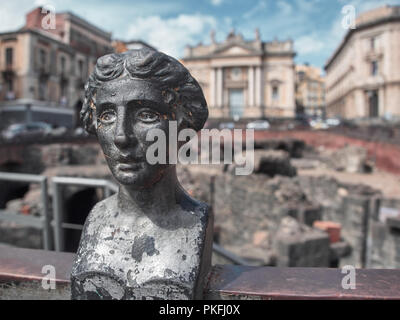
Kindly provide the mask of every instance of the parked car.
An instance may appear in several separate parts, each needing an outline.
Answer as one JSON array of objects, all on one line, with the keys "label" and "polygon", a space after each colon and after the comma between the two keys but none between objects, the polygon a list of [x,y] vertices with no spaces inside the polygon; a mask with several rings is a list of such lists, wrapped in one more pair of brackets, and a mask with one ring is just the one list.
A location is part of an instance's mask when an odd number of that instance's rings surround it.
[{"label": "parked car", "polygon": [[254,120],[256,121],[249,122],[246,127],[247,129],[262,130],[266,130],[270,128],[270,125],[268,121],[266,120]]},{"label": "parked car", "polygon": [[310,125],[312,129],[320,130],[321,129],[328,129],[328,124],[320,118],[316,118],[318,119],[314,119],[310,120]]},{"label": "parked car", "polygon": [[327,119],[326,120],[326,124],[330,127],[332,127],[340,125],[341,123],[340,119],[336,118],[329,118]]},{"label": "parked car", "polygon": [[87,137],[89,135],[87,131],[81,127],[79,127],[75,129],[73,133],[75,135],[73,136]]},{"label": "parked car", "polygon": [[63,126],[59,126],[61,127],[53,128],[49,134],[50,136],[57,137],[64,136],[68,131],[69,130],[65,127]]},{"label": "parked car", "polygon": [[2,137],[6,140],[10,140],[16,138],[27,136],[31,137],[34,136],[45,136],[51,133],[52,128],[49,124],[42,122],[33,122],[29,123],[13,124],[6,129],[2,132]]}]

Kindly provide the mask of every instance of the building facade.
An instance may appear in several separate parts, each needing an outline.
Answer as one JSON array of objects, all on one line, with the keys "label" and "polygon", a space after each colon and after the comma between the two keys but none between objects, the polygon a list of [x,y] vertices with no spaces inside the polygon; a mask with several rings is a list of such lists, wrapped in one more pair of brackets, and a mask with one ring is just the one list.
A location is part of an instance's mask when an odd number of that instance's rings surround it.
[{"label": "building facade", "polygon": [[113,48],[116,53],[120,53],[125,52],[129,50],[137,50],[145,48],[150,48],[148,49],[156,50],[156,49],[148,44],[141,40],[121,41],[123,40],[114,40],[112,43]]},{"label": "building facade", "polygon": [[325,66],[326,74],[326,91],[327,113],[331,116],[338,116],[349,119],[371,117],[400,117],[400,6],[385,6],[364,13],[358,16],[355,29],[350,29],[341,43]]},{"label": "building facade", "polygon": [[27,99],[45,101],[67,107],[72,107],[82,101],[84,84],[95,65],[97,58],[113,51],[111,43],[111,34],[100,29],[71,13],[59,13],[55,15],[56,29],[43,29],[42,22],[48,13],[37,7],[26,15],[26,25],[18,31],[0,33],[0,60],[1,82],[0,100]]},{"label": "building facade", "polygon": [[296,65],[296,105],[298,113],[307,115],[308,116],[316,116],[321,117],[325,115],[325,80],[322,74],[322,70],[318,67],[307,65]]},{"label": "building facade", "polygon": [[240,34],[230,33],[222,43],[217,43],[212,32],[211,37],[211,44],[192,47],[186,47],[184,57],[181,61],[198,81],[202,88],[209,106],[210,118],[229,119],[255,119],[267,117],[293,117],[295,113],[295,75],[293,41],[283,41],[261,42],[258,30],[255,39],[251,41],[245,41]]}]

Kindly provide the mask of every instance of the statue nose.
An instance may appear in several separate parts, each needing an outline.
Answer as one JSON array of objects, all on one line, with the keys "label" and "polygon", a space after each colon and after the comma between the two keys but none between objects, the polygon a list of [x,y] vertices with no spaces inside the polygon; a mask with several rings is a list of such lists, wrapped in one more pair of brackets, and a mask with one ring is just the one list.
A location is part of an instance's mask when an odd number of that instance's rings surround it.
[{"label": "statue nose", "polygon": [[114,142],[117,147],[120,148],[126,147],[128,144],[128,136],[127,138],[126,134],[122,133],[123,134],[116,134],[114,138]]},{"label": "statue nose", "polygon": [[133,135],[132,128],[129,127],[129,122],[127,118],[125,113],[124,113],[118,117],[116,126],[115,130],[114,141],[115,145],[119,148],[123,148],[128,146],[129,145],[135,144],[136,139]]},{"label": "statue nose", "polygon": [[131,133],[128,134],[124,132],[117,132],[115,136],[114,137],[114,142],[116,146],[120,149],[124,148],[129,147],[135,146],[137,143],[137,138]]}]

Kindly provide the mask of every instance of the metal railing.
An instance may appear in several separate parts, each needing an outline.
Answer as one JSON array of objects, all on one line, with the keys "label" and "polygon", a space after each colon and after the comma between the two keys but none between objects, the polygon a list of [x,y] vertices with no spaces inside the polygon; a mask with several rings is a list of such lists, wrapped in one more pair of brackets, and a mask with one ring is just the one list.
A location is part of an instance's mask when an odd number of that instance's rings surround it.
[{"label": "metal railing", "polygon": [[102,179],[76,178],[74,177],[53,177],[51,181],[54,193],[53,196],[53,203],[54,225],[55,249],[57,251],[63,251],[65,247],[64,242],[64,229],[69,229],[82,230],[84,225],[77,224],[73,224],[64,222],[64,207],[63,202],[62,187],[68,185],[80,186],[93,187],[100,187],[104,189],[104,195],[107,199],[114,192],[118,192],[118,186],[108,180]]},{"label": "metal railing", "polygon": [[[63,205],[63,200],[61,186],[64,185],[86,186],[91,187],[99,187],[104,188],[105,197],[109,197],[112,193],[118,191],[118,186],[112,182],[102,179],[75,178],[71,177],[55,177],[51,179],[54,191],[53,200],[54,222],[55,250],[58,251],[64,251],[64,236],[63,229],[69,229],[82,230],[83,226],[79,224],[74,224],[63,222],[64,218]],[[250,265],[247,261],[221,247],[221,246],[213,242],[213,251],[232,263],[239,265]]]},{"label": "metal railing", "polygon": [[[53,221],[50,217],[48,205],[48,197],[47,180],[46,176],[25,174],[0,172],[0,180],[7,180],[12,181],[40,183],[42,190],[42,198],[43,212],[42,217],[35,217],[14,213],[7,212],[4,210],[0,210],[0,220],[12,221],[24,225],[42,229],[43,233],[44,245],[45,250],[52,250],[51,225],[54,230],[54,244],[55,250],[59,252],[64,251],[65,247],[65,238],[64,229],[82,230],[84,225],[64,222],[64,202],[62,190],[63,186],[75,186],[96,187],[103,188],[105,199],[118,191],[118,186],[110,181],[103,179],[97,179],[70,177],[55,177],[51,178],[51,183],[53,190]],[[213,251],[227,260],[234,264],[241,265],[250,265],[248,261],[236,255],[213,242]]]},{"label": "metal railing", "polygon": [[[104,187],[105,197],[109,197],[112,192],[118,192],[118,186],[111,182],[103,179],[74,178],[68,177],[54,177],[51,181],[53,186],[54,194],[53,199],[54,221],[55,249],[57,251],[64,251],[64,238],[63,229],[68,229],[83,230],[83,225],[67,223],[63,222],[64,218],[62,193],[60,187],[63,185],[88,186],[93,187]],[[217,244],[213,242],[213,251],[227,260],[234,264],[241,265],[249,265],[248,262]]]},{"label": "metal railing", "polygon": [[227,250],[222,247],[218,244],[214,242],[213,245],[213,251],[217,254],[221,256],[225,259],[229,261],[234,264],[239,265],[247,266],[251,264],[246,260]]},{"label": "metal railing", "polygon": [[51,235],[50,220],[48,203],[48,194],[47,177],[41,175],[37,175],[16,173],[0,172],[0,180],[7,181],[23,182],[36,183],[40,184],[41,188],[42,216],[38,217],[30,216],[21,214],[16,212],[12,212],[5,210],[0,210],[0,220],[3,221],[15,222],[15,223],[31,227],[37,228],[42,230],[44,249],[47,250],[51,250],[52,246]]},{"label": "metal railing", "polygon": [[[400,269],[355,269],[355,287],[351,289],[343,286],[343,280],[347,277],[340,268],[255,267],[247,266],[219,265],[213,267],[205,283],[204,294],[204,299],[213,300],[239,299],[272,300],[291,299],[302,300],[306,299],[339,300],[347,299],[368,300],[382,300],[393,299],[400,300]],[[75,258],[75,254],[8,247],[0,245],[0,295],[2,299],[71,299],[70,274]],[[41,279],[48,281],[48,275],[43,274],[43,265],[52,265],[56,271],[54,278],[57,290],[44,289]]]}]

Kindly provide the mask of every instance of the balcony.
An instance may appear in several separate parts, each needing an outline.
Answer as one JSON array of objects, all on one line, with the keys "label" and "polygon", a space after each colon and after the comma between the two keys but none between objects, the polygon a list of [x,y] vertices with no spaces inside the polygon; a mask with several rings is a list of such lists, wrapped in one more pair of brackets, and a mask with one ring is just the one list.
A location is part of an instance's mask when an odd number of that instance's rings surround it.
[{"label": "balcony", "polygon": [[[328,268],[290,268],[268,267],[256,267],[232,265],[222,265],[213,267],[205,291],[205,298],[214,300],[229,299],[274,300],[292,299],[297,300],[333,300],[354,299],[361,300],[400,299],[400,270],[394,269],[357,269],[355,273],[355,289],[344,289],[341,284],[345,276],[340,269]],[[40,250],[23,249],[4,246],[0,246],[0,299],[36,299],[40,300],[55,299],[70,300],[70,285],[69,276],[75,254],[69,253],[64,253]],[[47,265],[54,266],[56,271],[55,278],[56,288],[52,290],[42,288],[42,281],[47,273],[43,267]]]}]

